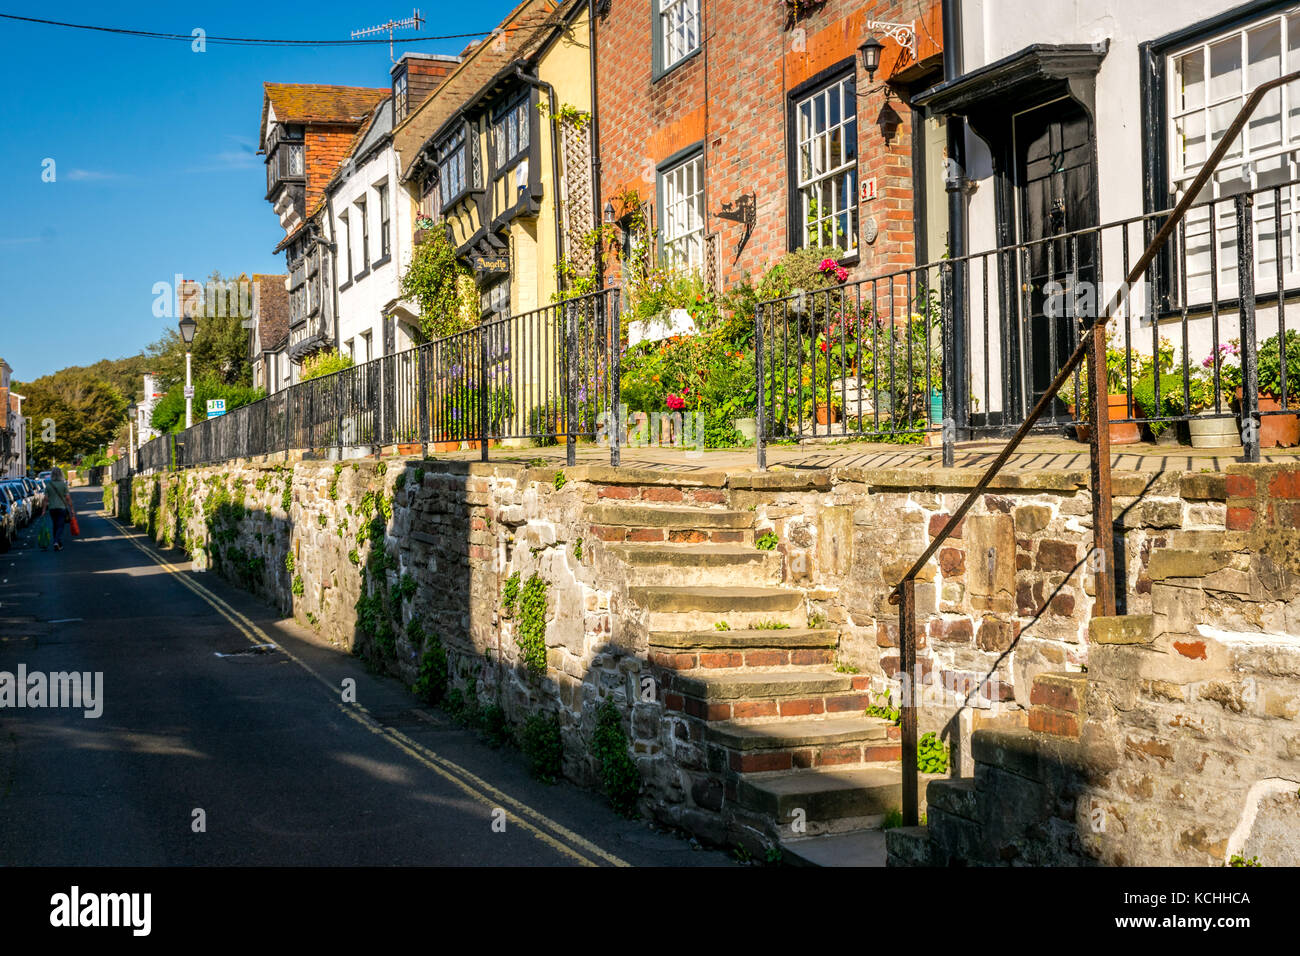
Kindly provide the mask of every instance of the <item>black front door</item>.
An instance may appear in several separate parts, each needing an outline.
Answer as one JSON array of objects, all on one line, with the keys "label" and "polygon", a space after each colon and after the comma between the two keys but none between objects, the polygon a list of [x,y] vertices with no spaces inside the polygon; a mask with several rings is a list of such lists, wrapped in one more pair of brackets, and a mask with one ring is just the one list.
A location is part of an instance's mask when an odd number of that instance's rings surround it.
[{"label": "black front door", "polygon": [[[1079,327],[1075,303],[1097,302],[1098,240],[1096,234],[1070,235],[1099,225],[1093,128],[1089,116],[1076,100],[1064,98],[1014,116],[1016,180],[1020,243],[1026,244],[1020,255],[1022,302],[1022,335],[1025,411],[1036,403],[1077,344]],[[1049,302],[1049,285],[1065,293]],[[1090,298],[1078,287],[1085,282],[1092,291]],[[1057,405],[1055,417],[1059,417],[1066,410]]]}]

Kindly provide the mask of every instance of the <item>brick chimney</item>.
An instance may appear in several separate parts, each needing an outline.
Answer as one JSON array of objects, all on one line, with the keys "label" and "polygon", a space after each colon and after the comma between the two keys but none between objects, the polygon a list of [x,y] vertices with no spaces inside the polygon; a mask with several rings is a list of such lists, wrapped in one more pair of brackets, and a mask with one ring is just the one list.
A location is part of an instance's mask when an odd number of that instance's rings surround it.
[{"label": "brick chimney", "polygon": [[401,100],[400,80],[405,79],[406,103],[395,102],[395,116],[398,123],[417,109],[461,62],[461,57],[449,55],[405,52],[391,70],[395,99]]}]

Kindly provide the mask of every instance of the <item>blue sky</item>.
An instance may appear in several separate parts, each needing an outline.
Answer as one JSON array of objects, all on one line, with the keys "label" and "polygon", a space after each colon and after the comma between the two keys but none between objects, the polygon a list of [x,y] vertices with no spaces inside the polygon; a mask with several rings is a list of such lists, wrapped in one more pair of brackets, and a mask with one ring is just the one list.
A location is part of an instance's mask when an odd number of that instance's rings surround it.
[{"label": "blue sky", "polygon": [[[0,228],[0,352],[21,382],[62,368],[136,353],[160,336],[169,321],[153,316],[153,285],[177,274],[204,279],[215,269],[224,274],[284,271],[284,259],[271,251],[283,235],[265,195],[265,170],[256,153],[263,81],[388,86],[390,61],[387,43],[345,48],[261,48],[208,44],[205,53],[192,52],[190,43],[128,37],[0,20],[0,54],[5,142],[0,158],[5,200]],[[364,4],[324,1],[311,4],[5,4],[5,13],[71,22],[173,33],[270,38],[347,39],[352,30],[413,15],[411,0]],[[423,1],[424,34],[490,32],[514,6],[513,0],[481,0],[473,4]],[[421,52],[460,53],[467,40],[412,43]],[[55,182],[42,181],[45,159],[54,159]]]}]

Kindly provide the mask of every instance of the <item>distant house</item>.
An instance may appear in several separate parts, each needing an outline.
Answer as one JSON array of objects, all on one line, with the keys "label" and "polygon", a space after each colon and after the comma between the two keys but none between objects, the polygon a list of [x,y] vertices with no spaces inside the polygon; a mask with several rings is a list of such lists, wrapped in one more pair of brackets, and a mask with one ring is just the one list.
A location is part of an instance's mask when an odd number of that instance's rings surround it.
[{"label": "distant house", "polygon": [[258,274],[253,276],[253,310],[250,333],[250,361],[254,386],[264,389],[267,394],[272,394],[292,384],[292,368],[287,352],[289,325],[287,275],[270,275]]},{"label": "distant house", "polygon": [[[400,299],[401,274],[410,260],[415,206],[398,186],[400,170],[392,139],[395,106],[392,97],[381,100],[357,134],[347,157],[326,186],[327,233],[335,253],[335,272],[338,282],[338,316],[337,339],[342,350],[359,363],[410,348],[417,342],[418,314]],[[406,54],[394,69],[394,88],[402,97],[404,111],[434,89],[459,64],[459,57]]]},{"label": "distant house", "polygon": [[267,165],[267,199],[275,210],[286,235],[274,250],[286,252],[289,280],[289,330],[288,353],[291,362],[300,363],[305,356],[338,343],[334,267],[328,234],[326,185],[352,149],[357,134],[372,116],[376,106],[389,95],[389,89],[299,84],[265,83],[259,143]]},{"label": "distant house", "polygon": [[11,388],[12,368],[0,358],[0,478],[27,475],[27,433],[21,405],[24,397],[13,392]]}]

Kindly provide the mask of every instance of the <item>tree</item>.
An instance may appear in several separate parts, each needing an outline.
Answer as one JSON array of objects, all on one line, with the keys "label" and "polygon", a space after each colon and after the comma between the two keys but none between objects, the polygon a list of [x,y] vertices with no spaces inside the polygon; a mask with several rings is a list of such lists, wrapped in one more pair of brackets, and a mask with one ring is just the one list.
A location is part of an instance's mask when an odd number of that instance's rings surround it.
[{"label": "tree", "polygon": [[[227,412],[244,405],[250,404],[265,397],[264,389],[243,385],[235,385],[224,383],[209,375],[197,380],[195,384],[195,395],[193,401],[195,422],[206,419],[206,401],[214,399],[225,399]],[[162,432],[179,432],[185,428],[185,408],[184,387],[181,383],[171,387],[155,407],[150,420],[150,426]]]},{"label": "tree", "polygon": [[[31,443],[31,460],[34,467],[43,468],[58,462],[73,462],[83,455],[95,452],[112,441],[125,420],[127,401],[114,386],[85,372],[65,370],[29,383],[15,385],[15,390],[25,396],[24,415],[32,420]],[[51,431],[54,440],[46,440]]]},{"label": "tree", "polygon": [[[243,324],[250,316],[242,315],[240,309],[229,307],[241,300],[239,295],[230,296],[230,302],[218,294],[198,305],[192,314],[198,326],[191,347],[194,379],[210,378],[227,385],[252,386],[252,373],[249,352],[250,329]],[[186,347],[176,324],[164,330],[161,338],[149,346],[146,353],[151,367],[166,386],[184,381]],[[214,270],[206,289],[214,291],[227,288],[232,281],[237,284],[249,282],[247,276],[241,274],[236,280],[227,280]]]}]

